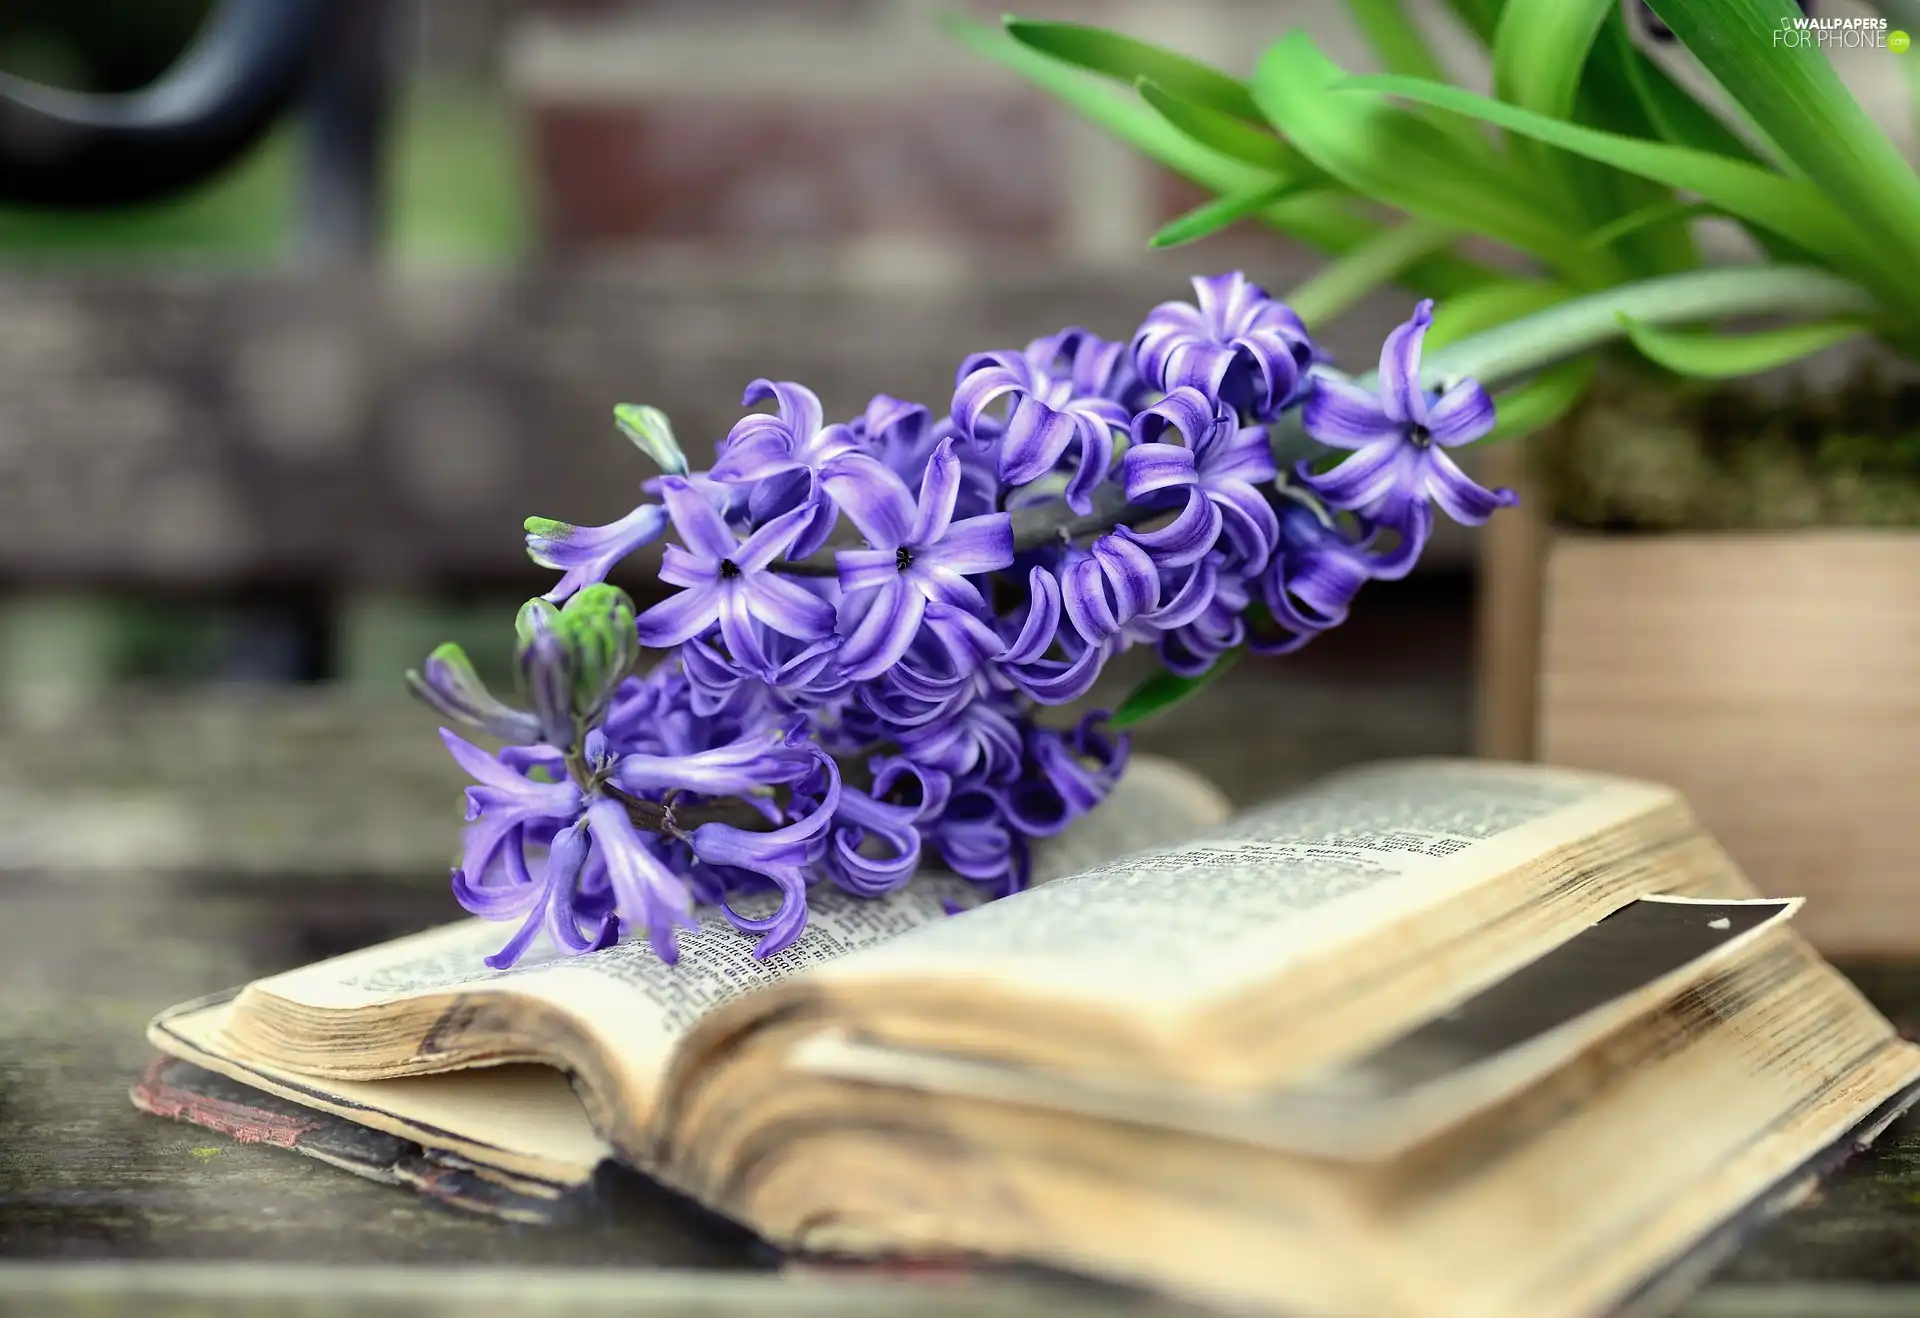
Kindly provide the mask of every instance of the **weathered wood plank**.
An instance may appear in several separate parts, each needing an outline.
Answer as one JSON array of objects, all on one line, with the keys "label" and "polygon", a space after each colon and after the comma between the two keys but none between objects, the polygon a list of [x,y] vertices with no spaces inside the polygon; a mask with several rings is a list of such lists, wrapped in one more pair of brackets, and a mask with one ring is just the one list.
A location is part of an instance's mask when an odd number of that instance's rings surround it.
[{"label": "weathered wood plank", "polygon": [[[254,581],[522,583],[544,579],[525,562],[517,528],[529,513],[599,523],[626,511],[651,468],[612,429],[615,402],[651,402],[667,410],[697,463],[740,417],[742,388],[759,376],[810,383],[834,416],[855,416],[875,391],[917,399],[944,413],[958,362],[972,350],[1017,346],[1069,323],[1124,337],[1154,303],[1188,290],[1162,269],[992,268],[967,274],[745,263],[722,269],[676,261],[643,265],[549,268],[512,273],[0,276],[0,580],[181,586]],[[1389,322],[1370,314],[1341,325],[1330,341],[1348,360],[1370,361]],[[1450,531],[1432,557],[1460,565],[1468,538]]]}]

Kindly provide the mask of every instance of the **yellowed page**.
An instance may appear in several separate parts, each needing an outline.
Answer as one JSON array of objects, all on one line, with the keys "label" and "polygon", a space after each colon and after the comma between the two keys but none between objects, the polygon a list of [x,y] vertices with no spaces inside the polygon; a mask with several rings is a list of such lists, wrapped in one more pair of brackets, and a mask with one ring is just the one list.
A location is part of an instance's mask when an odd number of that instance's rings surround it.
[{"label": "yellowed page", "polygon": [[986,978],[1063,998],[1107,1002],[1121,995],[1163,1004],[1210,999],[1280,977],[1295,959],[1317,955],[1411,910],[1444,904],[1579,837],[1631,820],[1676,799],[1663,787],[1574,771],[1472,761],[1406,761],[1350,771],[1245,815],[1195,840],[1125,857],[860,953],[822,973],[836,982],[913,977]]},{"label": "yellowed page", "polygon": [[315,1080],[263,1063],[243,1063],[229,1055],[221,1036],[234,1004],[228,1001],[164,1014],[149,1027],[149,1040],[163,1051],[253,1087],[435,1149],[452,1152],[479,1164],[565,1186],[585,1182],[599,1163],[614,1156],[610,1144],[594,1130],[566,1076],[553,1068],[536,1066],[491,1067],[446,1074],[372,1081]]}]

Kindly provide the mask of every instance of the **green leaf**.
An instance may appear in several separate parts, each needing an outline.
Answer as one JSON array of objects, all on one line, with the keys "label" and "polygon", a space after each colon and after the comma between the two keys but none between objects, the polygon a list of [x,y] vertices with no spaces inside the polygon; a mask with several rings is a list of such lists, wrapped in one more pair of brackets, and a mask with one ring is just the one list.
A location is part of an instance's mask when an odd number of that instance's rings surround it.
[{"label": "green leaf", "polygon": [[[1255,98],[1281,133],[1326,172],[1363,195],[1384,202],[1428,222],[1487,235],[1591,279],[1595,264],[1591,253],[1577,251],[1576,240],[1526,184],[1458,150],[1454,140],[1426,120],[1390,105],[1384,97],[1330,93],[1335,84],[1348,85],[1344,71],[1325,57],[1305,34],[1293,31],[1273,44],[1258,62],[1254,82]],[[1393,79],[1417,86],[1433,85],[1417,79]]]},{"label": "green leaf", "polygon": [[1828,320],[1740,334],[1676,331],[1653,328],[1623,314],[1618,318],[1632,344],[1649,360],[1677,374],[1699,378],[1720,379],[1755,374],[1783,366],[1867,333],[1866,326],[1857,320]]},{"label": "green leaf", "polygon": [[1131,83],[1144,77],[1180,97],[1250,123],[1263,122],[1246,84],[1195,60],[1118,33],[1084,25],[1007,18],[1004,30],[1016,41],[1030,49],[1084,69]]},{"label": "green leaf", "polygon": [[[1494,84],[1502,100],[1553,118],[1570,118],[1588,55],[1607,16],[1617,8],[1617,0],[1507,0],[1498,22],[1493,46]],[[1429,75],[1429,81],[1445,81]]]},{"label": "green leaf", "polygon": [[1375,289],[1395,279],[1420,258],[1441,249],[1458,237],[1458,230],[1420,220],[1410,220],[1394,228],[1385,229],[1328,264],[1292,290],[1283,300],[1311,327],[1330,322]]},{"label": "green leaf", "polygon": [[1565,300],[1523,317],[1501,323],[1424,355],[1422,379],[1434,381],[1470,375],[1491,390],[1528,377],[1548,365],[1579,356],[1624,336],[1621,314],[1644,324],[1676,325],[1750,315],[1791,314],[1806,316],[1860,317],[1877,309],[1873,296],[1857,285],[1825,270],[1773,265],[1748,265],[1705,269],[1644,280]]},{"label": "green leaf", "polygon": [[1583,245],[1593,248],[1603,248],[1648,227],[1720,213],[1717,209],[1704,203],[1673,197],[1627,214],[1589,233],[1583,240]]},{"label": "green leaf", "polygon": [[1562,285],[1534,280],[1513,279],[1492,282],[1459,295],[1437,301],[1433,322],[1424,341],[1426,351],[1434,351],[1467,337],[1526,316],[1574,296],[1574,290]]},{"label": "green leaf", "polygon": [[1653,0],[1654,9],[1723,89],[1832,208],[1845,217],[1867,255],[1910,309],[1920,308],[1920,179],[1893,143],[1846,89],[1823,51],[1813,45],[1775,44],[1778,32],[1802,13],[1790,0]]},{"label": "green leaf", "polygon": [[1639,140],[1552,119],[1450,86],[1388,75],[1351,78],[1341,85],[1358,93],[1388,93],[1478,119],[1696,195],[1723,210],[1782,234],[1844,268],[1859,271],[1864,264],[1859,235],[1821,192],[1808,181],[1780,176],[1757,166],[1695,150]]},{"label": "green leaf", "polygon": [[688,470],[688,462],[675,437],[666,414],[659,409],[648,405],[618,404],[614,409],[616,424],[627,438],[654,460],[663,472],[670,475],[684,475]]},{"label": "green leaf", "polygon": [[1447,0],[1448,7],[1465,27],[1485,45],[1490,48],[1494,39],[1503,5],[1501,0]]},{"label": "green leaf", "polygon": [[1159,248],[1179,246],[1213,234],[1241,220],[1265,210],[1278,201],[1299,190],[1299,184],[1288,179],[1253,193],[1217,198],[1177,217],[1150,237],[1149,246]]},{"label": "green leaf", "polygon": [[1114,731],[1126,729],[1190,697],[1217,680],[1237,662],[1244,652],[1242,647],[1221,654],[1208,669],[1194,677],[1184,677],[1164,669],[1158,669],[1138,685],[1126,696],[1109,722]]},{"label": "green leaf", "polygon": [[[950,37],[976,54],[1002,65],[1058,98],[1062,103],[1159,163],[1212,192],[1222,194],[1248,193],[1268,183],[1272,176],[1195,142],[1141,101],[1084,72],[1016,42],[1003,31],[951,15],[941,15],[939,24]],[[1261,222],[1321,250],[1341,255],[1380,229],[1379,223],[1355,214],[1345,198],[1328,192],[1309,192],[1285,200],[1260,215]],[[1436,296],[1451,295],[1479,285],[1496,276],[1489,268],[1461,257],[1435,255],[1410,268],[1409,278]]]},{"label": "green leaf", "polygon": [[1446,74],[1417,26],[1407,15],[1399,0],[1347,0],[1346,7],[1349,15],[1381,59],[1387,71],[1445,81]]},{"label": "green leaf", "polygon": [[1141,78],[1137,85],[1141,97],[1179,131],[1212,150],[1260,169],[1291,178],[1320,172],[1289,144],[1263,128],[1252,127],[1243,120],[1175,95],[1149,79]]},{"label": "green leaf", "polygon": [[1524,437],[1555,423],[1568,413],[1585,393],[1596,373],[1596,362],[1589,357],[1561,363],[1544,371],[1532,380],[1495,398],[1496,420],[1492,431],[1476,443],[1486,444]]}]

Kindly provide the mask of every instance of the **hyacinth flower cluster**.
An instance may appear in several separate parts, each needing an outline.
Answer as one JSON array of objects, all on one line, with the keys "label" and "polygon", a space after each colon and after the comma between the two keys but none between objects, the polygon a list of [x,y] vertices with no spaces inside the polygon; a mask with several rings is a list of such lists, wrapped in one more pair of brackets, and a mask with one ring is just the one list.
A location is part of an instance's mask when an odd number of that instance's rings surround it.
[{"label": "hyacinth flower cluster", "polygon": [[[1472,380],[1429,391],[1419,379],[1428,304],[1389,337],[1371,387],[1334,372],[1295,314],[1238,273],[1194,280],[1196,300],[1159,305],[1127,342],[1069,328],[1016,350],[980,352],[963,361],[943,411],[880,394],[854,419],[829,423],[815,394],[797,383],[754,381],[742,405],[772,404],[735,424],[707,472],[691,472],[663,416],[651,408],[618,408],[622,429],[662,467],[631,514],[600,528],[529,519],[530,555],[563,575],[517,617],[518,703],[494,697],[456,646],[441,646],[409,680],[416,694],[451,722],[505,744],[495,752],[443,728],[447,748],[473,779],[454,894],[469,912],[519,925],[489,964],[508,967],[544,933],[555,947],[577,954],[642,934],[666,962],[703,907],[756,939],[755,954],[771,956],[802,933],[814,884],[872,899],[900,889],[925,864],[965,877],[993,897],[1026,885],[1034,843],[1067,829],[1104,799],[1126,766],[1127,742],[1097,713],[1056,726],[1044,715],[1085,695],[1113,655],[1148,646],[1171,673],[1198,678],[1232,651],[1289,652],[1340,623],[1366,581],[1404,575],[1425,545],[1435,512],[1476,524],[1512,496],[1478,487],[1446,453],[1492,428],[1494,405]],[[619,561],[669,532],[658,580],[671,591],[644,612],[605,578]],[[1270,432],[1292,412],[1326,455],[1282,471]]]}]

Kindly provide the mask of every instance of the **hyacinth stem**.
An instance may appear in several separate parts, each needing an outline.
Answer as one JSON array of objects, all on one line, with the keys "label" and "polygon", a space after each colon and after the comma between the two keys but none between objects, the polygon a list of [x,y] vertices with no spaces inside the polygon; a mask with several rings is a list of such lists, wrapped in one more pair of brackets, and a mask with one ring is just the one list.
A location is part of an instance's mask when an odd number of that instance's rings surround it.
[{"label": "hyacinth stem", "polygon": [[[1818,268],[1756,265],[1700,270],[1645,280],[1562,302],[1466,338],[1428,355],[1421,370],[1424,383],[1437,388],[1451,380],[1471,376],[1491,392],[1626,336],[1622,318],[1650,326],[1685,325],[1741,316],[1789,314],[1801,320],[1873,312],[1880,305],[1860,286]],[[1012,516],[1016,552],[1034,549],[1062,539],[1095,535],[1153,514],[1127,503],[1120,487],[1110,483],[1096,488],[1090,513],[1077,514],[1062,499],[1015,509]],[[1270,429],[1275,456],[1283,472],[1321,450],[1303,431],[1298,408],[1282,416]],[[805,561],[779,563],[779,569],[797,575],[832,576],[836,571],[832,550],[823,550]],[[1363,387],[1375,384],[1373,372],[1356,378]]]}]

